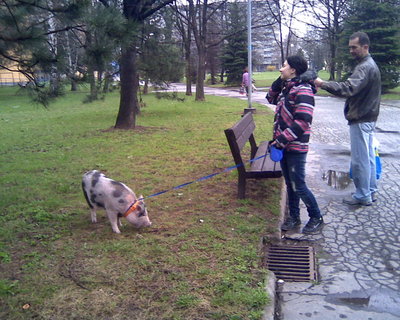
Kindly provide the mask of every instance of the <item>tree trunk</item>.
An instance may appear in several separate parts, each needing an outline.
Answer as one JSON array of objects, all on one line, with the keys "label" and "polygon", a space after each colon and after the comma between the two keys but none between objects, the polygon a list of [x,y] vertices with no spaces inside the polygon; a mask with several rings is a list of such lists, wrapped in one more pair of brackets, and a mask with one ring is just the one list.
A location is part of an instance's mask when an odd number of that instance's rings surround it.
[{"label": "tree trunk", "polygon": [[134,43],[129,47],[124,49],[121,56],[121,60],[120,83],[121,85],[120,102],[119,110],[115,126],[118,129],[134,129],[136,124],[136,115],[138,112],[138,102],[137,95],[139,83],[138,82],[136,59],[136,44]]},{"label": "tree trunk", "polygon": [[186,96],[192,96],[192,73],[191,52],[191,28],[190,24],[188,24],[187,29],[187,33],[186,35],[184,30],[183,35],[185,55],[186,69],[185,67],[186,87]]},{"label": "tree trunk", "polygon": [[186,96],[192,96],[192,75],[190,57],[189,60],[186,60],[186,67],[185,71],[186,83]]},{"label": "tree trunk", "polygon": [[198,51],[198,63],[197,72],[196,91],[195,100],[198,101],[204,101],[205,99],[204,91],[205,71],[205,58],[206,54],[205,50],[201,49],[199,50]]},{"label": "tree trunk", "polygon": [[342,77],[342,71],[343,69],[342,64],[338,64],[337,66],[336,75],[336,79],[340,81]]},{"label": "tree trunk", "polygon": [[336,45],[334,42],[334,37],[332,37],[332,39],[330,41],[330,49],[331,57],[329,69],[330,74],[329,79],[329,81],[331,81],[335,80],[336,66]]},{"label": "tree trunk", "polygon": [[212,85],[215,85],[217,83],[216,76],[216,70],[215,70],[216,68],[214,59],[212,59],[210,66],[211,82]]},{"label": "tree trunk", "polygon": [[71,91],[77,91],[78,89],[77,81],[76,80],[72,78],[71,81]]},{"label": "tree trunk", "polygon": [[97,89],[96,82],[94,74],[94,71],[91,65],[88,68],[88,79],[90,86],[89,102],[90,101],[94,101],[98,99],[98,94]]},{"label": "tree trunk", "polygon": [[111,91],[112,77],[112,75],[110,73],[106,72],[104,78],[103,93],[106,93]]},{"label": "tree trunk", "polygon": [[99,69],[97,73],[96,84],[97,88],[97,92],[100,94],[102,92],[102,88],[104,80],[104,76],[103,71]]},{"label": "tree trunk", "polygon": [[146,78],[144,83],[143,90],[143,94],[146,95],[148,94],[148,91],[149,79]]},{"label": "tree trunk", "polygon": [[279,39],[278,43],[280,51],[281,57],[281,65],[283,65],[286,58],[285,56],[284,49],[283,36],[282,29],[282,25],[280,19],[278,24],[279,28]]}]

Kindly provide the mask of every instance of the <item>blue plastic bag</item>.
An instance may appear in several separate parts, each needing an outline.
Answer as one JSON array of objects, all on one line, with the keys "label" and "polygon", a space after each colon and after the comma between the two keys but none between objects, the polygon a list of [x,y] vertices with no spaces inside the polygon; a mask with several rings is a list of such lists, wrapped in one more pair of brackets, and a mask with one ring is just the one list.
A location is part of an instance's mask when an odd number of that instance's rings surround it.
[{"label": "blue plastic bag", "polygon": [[[375,152],[376,170],[376,178],[378,181],[381,177],[382,169],[381,161],[377,148],[375,148]],[[349,177],[352,179],[352,172],[351,165],[350,163]]]},{"label": "blue plastic bag", "polygon": [[379,180],[381,176],[382,170],[381,160],[377,149],[375,149],[375,153],[376,169],[376,179]]}]

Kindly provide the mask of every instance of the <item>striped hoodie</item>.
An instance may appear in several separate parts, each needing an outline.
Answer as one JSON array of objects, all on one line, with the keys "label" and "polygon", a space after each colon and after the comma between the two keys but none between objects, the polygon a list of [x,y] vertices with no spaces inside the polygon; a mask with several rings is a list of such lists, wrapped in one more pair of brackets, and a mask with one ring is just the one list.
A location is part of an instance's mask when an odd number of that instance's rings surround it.
[{"label": "striped hoodie", "polygon": [[300,81],[298,77],[283,82],[280,78],[273,83],[266,97],[269,102],[276,105],[274,124],[273,140],[276,140],[279,146],[290,152],[304,153],[308,152],[308,146],[315,102],[314,101],[315,85],[311,82],[306,82]]}]

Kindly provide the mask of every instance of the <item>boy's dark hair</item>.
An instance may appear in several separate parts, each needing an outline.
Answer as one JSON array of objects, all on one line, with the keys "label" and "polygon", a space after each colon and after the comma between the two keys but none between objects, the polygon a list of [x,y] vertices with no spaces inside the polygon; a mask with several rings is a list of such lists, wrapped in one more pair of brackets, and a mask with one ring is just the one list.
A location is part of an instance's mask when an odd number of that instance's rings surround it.
[{"label": "boy's dark hair", "polygon": [[290,56],[286,58],[287,62],[290,66],[292,68],[296,70],[296,75],[298,76],[307,71],[308,67],[307,61],[306,61],[304,57],[297,55],[293,55],[295,56]]},{"label": "boy's dark hair", "polygon": [[355,32],[350,36],[350,40],[353,40],[357,38],[359,39],[359,43],[361,46],[366,45],[368,45],[369,47],[370,43],[369,36],[364,32]]}]

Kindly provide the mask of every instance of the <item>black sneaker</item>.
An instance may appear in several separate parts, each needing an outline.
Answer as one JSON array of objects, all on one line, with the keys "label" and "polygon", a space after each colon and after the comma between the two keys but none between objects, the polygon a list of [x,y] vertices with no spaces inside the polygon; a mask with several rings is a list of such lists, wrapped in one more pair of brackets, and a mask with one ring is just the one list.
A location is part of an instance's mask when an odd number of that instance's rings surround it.
[{"label": "black sneaker", "polygon": [[284,222],[281,226],[281,230],[284,231],[288,231],[294,229],[301,224],[301,222],[300,218],[292,218],[290,215]]},{"label": "black sneaker", "polygon": [[303,229],[302,232],[305,233],[312,233],[318,231],[322,226],[324,222],[322,217],[318,218],[311,218]]}]

